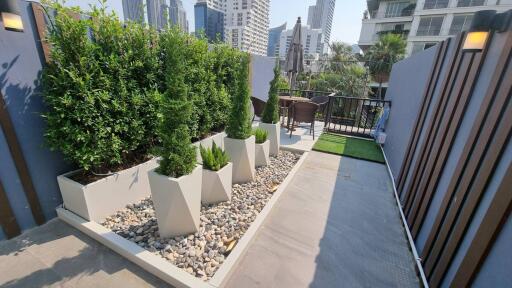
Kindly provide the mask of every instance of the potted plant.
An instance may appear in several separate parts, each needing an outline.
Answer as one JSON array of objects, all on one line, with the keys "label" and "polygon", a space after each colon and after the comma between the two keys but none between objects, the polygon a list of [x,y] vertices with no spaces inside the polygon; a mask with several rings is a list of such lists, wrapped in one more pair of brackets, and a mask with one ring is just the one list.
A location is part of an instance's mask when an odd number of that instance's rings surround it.
[{"label": "potted plant", "polygon": [[212,204],[225,201],[229,201],[231,198],[232,182],[232,171],[233,165],[229,161],[229,156],[219,147],[213,142],[211,149],[200,146],[200,153],[202,158],[203,168],[201,200],[203,204]]},{"label": "potted plant", "polygon": [[233,163],[233,183],[240,183],[253,181],[255,177],[255,138],[251,134],[252,129],[251,125],[249,83],[249,57],[247,53],[239,52],[236,56],[240,58],[235,79],[232,81],[236,81],[237,89],[233,92],[231,109],[226,131],[227,136],[224,140],[224,145],[225,149]]},{"label": "potted plant", "polygon": [[280,142],[280,135],[279,112],[279,106],[278,92],[280,76],[280,70],[279,63],[278,60],[274,69],[274,79],[270,82],[269,97],[267,103],[265,107],[259,127],[267,131],[270,144],[270,155],[277,156],[279,152]]},{"label": "potted plant", "polygon": [[256,167],[265,166],[269,164],[270,164],[269,150],[270,146],[270,141],[267,139],[268,133],[267,131],[260,128],[258,128],[253,130],[253,134],[255,137],[256,144],[255,147],[255,157]]},{"label": "potted plant", "polygon": [[[149,196],[148,171],[158,165],[148,152],[155,140],[156,98],[155,90],[150,88],[155,84],[156,51],[149,43],[156,43],[156,32],[134,23],[125,25],[112,13],[107,13],[104,8],[94,8],[90,18],[79,19],[71,16],[80,13],[79,9],[63,7],[58,3],[54,3],[53,7],[57,13],[47,35],[51,48],[51,59],[43,72],[43,98],[48,109],[43,115],[46,122],[45,138],[49,147],[62,153],[65,158],[80,168],[57,177],[65,208],[87,220],[99,222],[126,206]],[[141,70],[147,71],[140,78]],[[132,65],[135,58],[138,65]]]},{"label": "potted plant", "polygon": [[155,150],[160,157],[159,167],[149,172],[149,180],[159,231],[161,237],[173,237],[198,232],[199,225],[202,179],[202,167],[196,164],[196,148],[191,145],[189,130],[187,124],[192,114],[192,104],[187,95],[187,87],[184,80],[186,67],[182,51],[186,48],[187,36],[176,28],[164,31],[160,37],[161,57],[164,64],[163,75],[164,79],[161,106],[161,114],[162,120],[158,131],[162,146]]}]

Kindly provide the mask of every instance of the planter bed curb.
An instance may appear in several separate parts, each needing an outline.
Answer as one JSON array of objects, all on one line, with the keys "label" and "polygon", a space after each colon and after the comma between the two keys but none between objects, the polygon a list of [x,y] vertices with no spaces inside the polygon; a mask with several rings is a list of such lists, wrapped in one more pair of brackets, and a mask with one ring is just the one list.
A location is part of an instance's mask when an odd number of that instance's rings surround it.
[{"label": "planter bed curb", "polygon": [[304,162],[309,153],[305,151],[298,150],[281,147],[282,150],[293,152],[303,152],[299,159],[267,203],[251,224],[249,228],[240,239],[235,247],[218,270],[210,281],[205,282],[194,276],[175,266],[163,258],[150,252],[134,243],[116,234],[110,230],[95,222],[90,222],[71,212],[61,207],[56,208],[59,218],[79,230],[136,264],[142,268],[170,284],[176,287],[223,287],[239,261],[255,237],[259,229],[262,225],[276,203]]}]

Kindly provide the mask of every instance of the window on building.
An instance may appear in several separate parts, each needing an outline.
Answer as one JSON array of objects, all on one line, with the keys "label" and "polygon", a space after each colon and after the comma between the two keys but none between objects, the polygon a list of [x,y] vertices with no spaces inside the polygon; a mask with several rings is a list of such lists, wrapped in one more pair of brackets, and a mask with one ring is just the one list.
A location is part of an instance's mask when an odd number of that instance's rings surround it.
[{"label": "window on building", "polygon": [[434,42],[417,42],[413,44],[412,53],[410,54],[414,54],[422,51],[432,47],[438,44]]},{"label": "window on building", "polygon": [[472,21],[473,15],[471,14],[467,14],[463,15],[455,15],[453,19],[451,24],[449,33],[450,35],[454,35],[459,33],[463,31],[467,31],[469,28]]},{"label": "window on building", "polygon": [[398,17],[406,16],[410,16],[412,11],[411,12],[411,7],[415,6],[409,2],[389,2],[387,5],[385,14],[385,18]]},{"label": "window on building", "polygon": [[425,0],[424,7],[425,10],[430,9],[436,9],[447,8],[449,0]]},{"label": "window on building", "polygon": [[432,17],[421,17],[420,21],[416,35],[419,36],[438,36],[440,33],[444,18],[444,16],[434,16]]},{"label": "window on building", "polygon": [[480,6],[484,6],[486,1],[487,0],[458,0],[457,5],[457,7],[463,7]]}]

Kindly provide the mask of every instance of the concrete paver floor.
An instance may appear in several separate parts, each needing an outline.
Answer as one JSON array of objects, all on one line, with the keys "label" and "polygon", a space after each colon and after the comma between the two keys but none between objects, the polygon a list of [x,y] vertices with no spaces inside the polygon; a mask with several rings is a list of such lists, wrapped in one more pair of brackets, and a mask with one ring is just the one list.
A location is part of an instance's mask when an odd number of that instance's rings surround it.
[{"label": "concrete paver floor", "polygon": [[169,287],[169,285],[137,266],[103,245],[58,219],[54,219],[44,225],[30,230],[18,237],[7,241],[0,242],[0,287],[92,287]]},{"label": "concrete paver floor", "polygon": [[[394,198],[391,184],[385,165],[312,151],[293,179],[243,257],[225,287],[278,287],[282,288],[319,287],[419,287],[419,281],[416,275],[413,258],[408,246]],[[0,243],[0,287],[168,287],[168,285],[79,231],[56,219],[42,226],[33,229],[14,239]]]},{"label": "concrete paver floor", "polygon": [[309,287],[420,287],[419,280],[416,274],[413,256],[409,249],[408,244],[393,194],[392,186],[385,165],[350,158],[316,152],[312,151],[285,191],[228,281],[227,287],[288,287],[292,288]]}]

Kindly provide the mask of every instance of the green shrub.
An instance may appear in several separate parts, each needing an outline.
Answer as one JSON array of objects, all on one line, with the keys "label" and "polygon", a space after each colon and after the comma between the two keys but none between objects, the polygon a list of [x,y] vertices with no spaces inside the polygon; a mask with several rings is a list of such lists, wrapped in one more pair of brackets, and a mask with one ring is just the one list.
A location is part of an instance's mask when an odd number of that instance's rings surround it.
[{"label": "green shrub", "polygon": [[236,88],[232,93],[232,98],[231,109],[227,126],[226,131],[228,137],[234,139],[246,139],[251,136],[251,117],[250,106],[249,69],[250,55],[244,52],[238,52],[235,59],[237,59],[240,63],[235,73],[235,79],[233,79]]},{"label": "green shrub", "polygon": [[259,128],[257,128],[253,130],[252,133],[255,137],[256,138],[256,142],[257,144],[261,144],[265,142],[266,141],[268,136],[268,132],[266,130]]},{"label": "green shrub", "polygon": [[224,151],[213,142],[212,148],[205,148],[200,145],[200,151],[203,162],[203,167],[209,170],[214,171],[218,171],[228,164],[229,160],[229,157],[225,151]]},{"label": "green shrub", "polygon": [[[113,13],[109,14],[104,8],[93,8],[90,17],[79,19],[72,16],[83,13],[77,8],[66,8],[56,2],[48,2],[57,12],[48,33],[48,40],[51,45],[51,60],[45,68],[43,74],[43,98],[49,110],[42,115],[47,121],[46,139],[50,149],[61,151],[67,160],[71,160],[85,170],[100,173],[106,173],[133,159],[134,154],[145,154],[154,141],[156,112],[156,103],[155,90],[140,88],[150,86],[151,76],[140,81],[132,80],[133,75],[141,73],[133,70],[138,66],[133,64],[131,59],[138,58],[140,53],[147,53],[142,62],[157,66],[158,60],[148,41],[151,32],[146,32],[143,27],[135,27],[125,30],[121,21]],[[131,56],[132,52],[139,55]]]},{"label": "green shrub", "polygon": [[160,165],[157,170],[158,173],[172,177],[177,178],[191,173],[195,167],[196,157],[195,147],[191,145],[188,125],[192,111],[192,104],[188,97],[188,88],[185,84],[186,69],[188,69],[183,51],[186,47],[188,38],[177,28],[173,28],[162,32],[160,36],[160,54],[162,58],[164,80],[161,92],[162,93],[161,112],[162,120],[158,132],[163,146],[156,150],[161,159]]},{"label": "green shrub", "polygon": [[279,108],[278,87],[280,75],[280,66],[278,60],[274,69],[274,78],[270,83],[269,96],[263,112],[262,119],[261,119],[263,123],[274,124],[279,123]]}]

